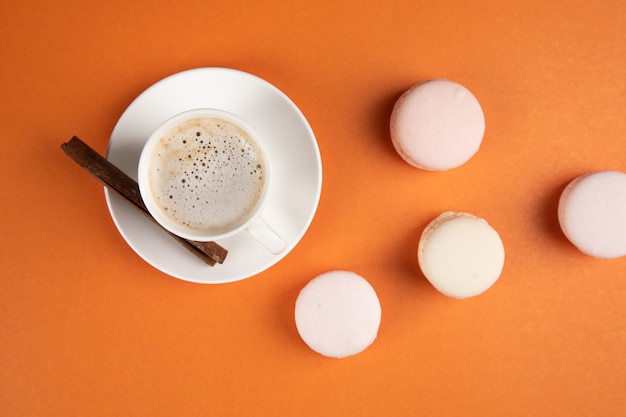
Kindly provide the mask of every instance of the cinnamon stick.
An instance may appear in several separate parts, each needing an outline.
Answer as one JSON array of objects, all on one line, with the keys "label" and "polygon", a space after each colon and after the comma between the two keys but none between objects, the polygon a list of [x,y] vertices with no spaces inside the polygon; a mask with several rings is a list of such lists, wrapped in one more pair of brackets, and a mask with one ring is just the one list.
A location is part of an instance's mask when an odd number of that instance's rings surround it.
[{"label": "cinnamon stick", "polygon": [[[77,163],[108,188],[120,196],[148,218],[161,227],[150,214],[141,197],[137,182],[91,148],[78,137],[73,136],[70,141],[61,145],[62,150]],[[223,263],[228,251],[215,242],[199,242],[182,238],[163,229],[183,246],[206,263],[212,266],[216,263]]]}]

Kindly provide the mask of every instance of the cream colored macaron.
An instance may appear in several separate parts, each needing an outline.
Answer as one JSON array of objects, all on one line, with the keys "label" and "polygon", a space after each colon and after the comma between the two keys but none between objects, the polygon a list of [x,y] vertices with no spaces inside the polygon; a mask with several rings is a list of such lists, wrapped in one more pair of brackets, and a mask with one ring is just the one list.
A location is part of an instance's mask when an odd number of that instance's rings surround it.
[{"label": "cream colored macaron", "polygon": [[505,256],[504,246],[498,233],[485,220],[465,212],[444,212],[430,223],[423,232],[420,239],[418,249],[418,260],[420,268],[425,276],[437,290],[448,296],[461,299],[478,295],[490,288],[499,278],[503,269]]},{"label": "cream colored macaron", "polygon": [[558,209],[558,217],[561,228],[568,240],[583,253],[599,258],[614,258],[626,255],[626,174],[618,171],[599,171],[582,175],[569,183],[561,194]]},{"label": "cream colored macaron", "polygon": [[444,79],[434,79],[417,84],[405,92],[395,103],[390,120],[390,135],[395,149],[406,162],[418,168],[436,171],[448,170],[463,165],[478,151],[483,139],[485,128],[484,113],[477,99],[467,88],[455,82]]},{"label": "cream colored macaron", "polygon": [[342,358],[360,353],[373,343],[377,336],[381,318],[381,306],[377,295],[373,288],[365,279],[353,272],[337,270],[322,274],[313,279],[302,289],[297,298],[295,308],[295,320],[297,329],[304,342],[313,350],[327,357]]}]

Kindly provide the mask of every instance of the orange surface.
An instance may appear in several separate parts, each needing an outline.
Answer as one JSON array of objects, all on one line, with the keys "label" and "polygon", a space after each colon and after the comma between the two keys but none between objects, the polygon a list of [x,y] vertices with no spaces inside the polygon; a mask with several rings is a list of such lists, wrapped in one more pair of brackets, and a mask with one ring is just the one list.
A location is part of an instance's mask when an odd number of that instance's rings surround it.
[{"label": "orange surface", "polygon": [[[61,1],[5,0],[0,7],[1,172],[3,180],[0,254],[0,415],[5,416],[440,416],[625,416],[626,408],[626,258],[600,261],[581,254],[565,239],[557,224],[557,198],[566,183],[584,171],[603,169],[626,170],[626,4],[622,1],[447,1],[393,0],[379,4],[346,0],[322,1]],[[68,159],[58,147],[75,133],[103,154],[117,119],[136,96],[153,83],[180,70],[207,66],[227,66],[256,74],[280,88],[300,107],[317,135],[323,162],[324,182],[319,209],[304,239],[285,259],[266,272],[238,283],[210,286],[188,283],[169,277],[142,261],[127,245],[111,221],[101,186]],[[442,174],[420,171],[401,161],[389,143],[388,121],[393,101],[410,85],[432,77],[446,77],[466,85],[483,105],[488,130],[479,153],[463,167]],[[341,360],[326,359],[306,348],[296,331],[292,313],[297,292],[314,276],[331,269],[348,269],[363,275],[379,293],[384,315],[377,341],[362,354]],[[435,292],[418,270],[415,252],[422,227],[443,210],[464,210],[485,218],[501,233],[508,256],[502,277],[488,292],[469,300],[454,300]]]}]

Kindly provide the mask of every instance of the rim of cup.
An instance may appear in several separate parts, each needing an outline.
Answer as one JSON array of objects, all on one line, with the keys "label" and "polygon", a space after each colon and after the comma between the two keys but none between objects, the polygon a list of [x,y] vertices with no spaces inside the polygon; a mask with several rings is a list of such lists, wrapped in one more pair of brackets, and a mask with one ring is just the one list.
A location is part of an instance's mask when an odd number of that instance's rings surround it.
[{"label": "rim of cup", "polygon": [[[214,108],[197,108],[178,113],[165,121],[150,135],[141,152],[138,167],[138,183],[141,196],[149,212],[156,221],[169,232],[186,239],[198,241],[213,241],[223,239],[239,233],[246,229],[259,218],[267,200],[269,194],[272,178],[271,162],[268,151],[261,137],[253,127],[240,116],[225,110]],[[151,190],[149,178],[150,162],[152,152],[165,133],[177,125],[189,120],[204,117],[213,117],[225,120],[234,124],[245,130],[258,147],[265,161],[265,169],[264,173],[265,179],[262,193],[254,209],[245,221],[227,232],[212,234],[191,231],[174,221],[164,213],[156,202]]]}]

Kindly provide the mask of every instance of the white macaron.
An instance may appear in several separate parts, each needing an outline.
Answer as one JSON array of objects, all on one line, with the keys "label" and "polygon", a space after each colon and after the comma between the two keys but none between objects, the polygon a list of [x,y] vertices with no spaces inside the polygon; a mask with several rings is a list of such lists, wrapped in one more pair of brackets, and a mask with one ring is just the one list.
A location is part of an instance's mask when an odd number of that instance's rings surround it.
[{"label": "white macaron", "polygon": [[498,280],[504,267],[505,251],[501,238],[494,228],[489,225],[485,220],[465,212],[445,212],[436,218],[426,227],[421,236],[418,247],[418,263],[424,275],[438,291],[448,296],[461,299],[476,296],[487,290]]}]

